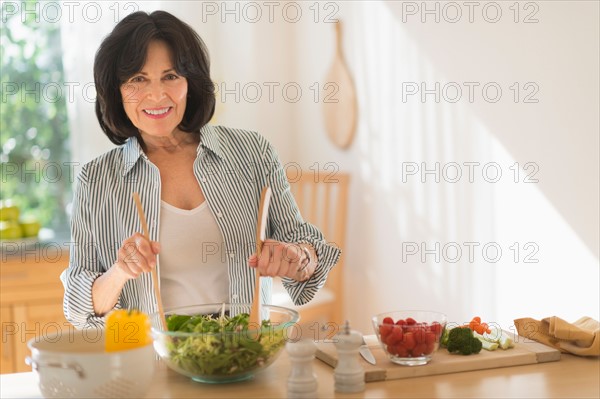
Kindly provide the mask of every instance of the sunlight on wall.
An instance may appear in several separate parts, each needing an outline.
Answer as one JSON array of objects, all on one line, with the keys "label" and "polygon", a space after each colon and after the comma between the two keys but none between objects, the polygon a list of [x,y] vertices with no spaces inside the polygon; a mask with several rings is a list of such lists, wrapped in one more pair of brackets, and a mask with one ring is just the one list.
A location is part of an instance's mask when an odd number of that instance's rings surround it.
[{"label": "sunlight on wall", "polygon": [[[566,320],[574,321],[585,314],[598,320],[600,315],[598,299],[600,276],[597,259],[578,237],[569,225],[542,194],[535,183],[525,183],[519,188],[514,184],[507,182],[496,186],[494,192],[496,213],[494,231],[497,241],[514,245],[501,264],[496,265],[494,279],[498,292],[496,311],[499,319],[507,320],[514,316],[514,310],[518,309],[520,315],[540,318],[557,315]],[[515,163],[502,145],[492,138],[494,145],[494,156],[500,162]],[[539,176],[526,177],[536,169],[530,167],[520,172],[519,180],[535,179]],[[543,174],[540,170],[539,178],[543,180]],[[519,243],[518,252],[514,242]]]},{"label": "sunlight on wall", "polygon": [[[420,94],[409,96],[401,89],[414,82],[427,82],[429,89],[436,82],[452,81],[445,75],[443,65],[432,65],[382,2],[362,2],[354,8],[355,37],[362,39],[350,61],[355,72],[361,112],[356,152],[359,162],[357,177],[361,186],[360,214],[353,213],[354,224],[371,237],[357,263],[370,265],[366,274],[370,289],[377,292],[368,304],[353,302],[352,311],[367,315],[379,311],[403,308],[425,308],[445,311],[454,321],[468,320],[476,313],[509,329],[514,318],[528,316],[540,318],[555,315],[571,321],[585,315],[599,318],[598,298],[599,284],[598,261],[540,191],[535,179],[544,179],[543,166],[533,163],[525,165],[518,164],[495,136],[504,134],[485,124],[465,102],[434,101],[432,93],[421,100]],[[364,282],[348,280],[350,291],[364,290]]]}]

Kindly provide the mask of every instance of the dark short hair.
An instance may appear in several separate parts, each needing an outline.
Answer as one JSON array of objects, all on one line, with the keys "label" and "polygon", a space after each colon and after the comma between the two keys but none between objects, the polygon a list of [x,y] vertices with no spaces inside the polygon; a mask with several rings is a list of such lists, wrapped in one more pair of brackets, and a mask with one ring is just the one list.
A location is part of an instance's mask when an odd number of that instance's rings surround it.
[{"label": "dark short hair", "polygon": [[126,115],[120,90],[121,85],[142,69],[145,63],[149,44],[153,41],[164,41],[172,52],[174,68],[178,74],[185,77],[188,83],[188,95],[186,109],[179,128],[183,131],[196,134],[213,117],[215,106],[215,87],[210,77],[210,62],[206,46],[198,34],[187,24],[165,11],[155,11],[150,14],[139,11],[129,15],[117,24],[111,33],[104,39],[96,53],[94,64],[94,79],[97,93],[95,109],[101,128],[112,142],[119,145],[124,143],[130,136],[141,138],[138,130]]}]

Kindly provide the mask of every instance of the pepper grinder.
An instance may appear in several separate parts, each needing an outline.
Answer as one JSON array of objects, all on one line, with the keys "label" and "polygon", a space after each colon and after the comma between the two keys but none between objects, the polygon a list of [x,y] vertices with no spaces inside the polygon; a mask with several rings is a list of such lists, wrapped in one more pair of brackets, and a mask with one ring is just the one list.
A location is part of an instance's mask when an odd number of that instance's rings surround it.
[{"label": "pepper grinder", "polygon": [[317,398],[317,389],[318,383],[312,367],[312,362],[315,358],[316,346],[312,340],[305,339],[297,342],[287,342],[286,349],[290,357],[290,361],[292,366],[287,383],[287,398]]},{"label": "pepper grinder", "polygon": [[342,332],[337,334],[335,344],[338,354],[338,362],[334,371],[335,387],[335,391],[348,393],[353,392],[362,392],[365,388],[365,372],[359,361],[359,349],[362,344],[363,340],[362,334],[355,331],[350,330],[349,322],[346,321]]}]

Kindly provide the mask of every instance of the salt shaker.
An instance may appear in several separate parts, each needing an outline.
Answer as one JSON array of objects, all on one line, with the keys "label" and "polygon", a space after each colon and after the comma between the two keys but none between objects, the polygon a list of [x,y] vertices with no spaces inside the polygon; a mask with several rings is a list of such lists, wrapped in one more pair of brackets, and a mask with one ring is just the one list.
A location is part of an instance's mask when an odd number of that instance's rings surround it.
[{"label": "salt shaker", "polygon": [[362,334],[351,330],[347,320],[342,331],[335,336],[336,341],[335,344],[338,354],[338,362],[334,371],[335,387],[335,391],[340,392],[362,392],[365,388],[365,372],[359,361],[359,349],[362,344],[363,340]]},{"label": "salt shaker", "polygon": [[287,342],[286,349],[289,355],[292,367],[287,382],[287,398],[317,398],[317,389],[318,383],[312,367],[312,362],[315,358],[316,346],[312,340],[304,340],[296,342]]}]

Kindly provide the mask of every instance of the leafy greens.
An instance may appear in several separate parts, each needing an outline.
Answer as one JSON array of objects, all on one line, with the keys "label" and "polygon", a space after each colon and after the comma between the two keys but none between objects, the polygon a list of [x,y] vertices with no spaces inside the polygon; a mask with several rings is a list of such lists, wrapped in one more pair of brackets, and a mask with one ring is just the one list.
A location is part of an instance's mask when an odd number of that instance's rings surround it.
[{"label": "leafy greens", "polygon": [[249,315],[245,312],[232,317],[224,316],[216,318],[211,315],[199,315],[195,316],[181,315],[170,315],[167,319],[167,327],[170,332],[194,333],[189,335],[171,336],[167,345],[171,361],[178,367],[187,373],[195,375],[228,376],[244,373],[264,365],[285,343],[284,328],[273,326],[269,320],[263,320],[260,330],[249,326]]}]

